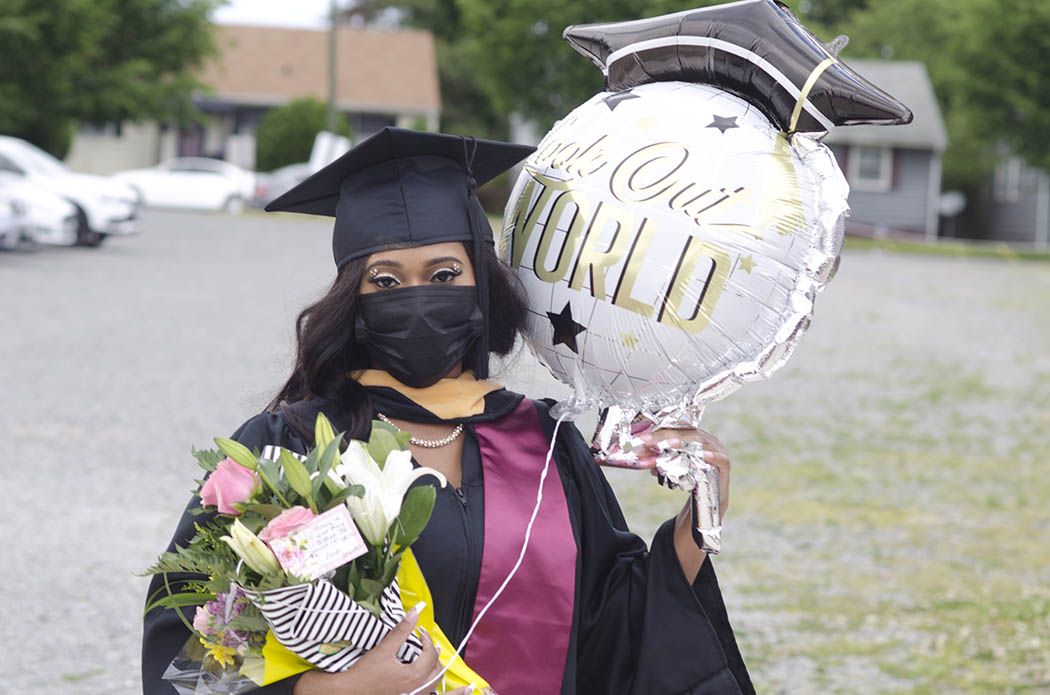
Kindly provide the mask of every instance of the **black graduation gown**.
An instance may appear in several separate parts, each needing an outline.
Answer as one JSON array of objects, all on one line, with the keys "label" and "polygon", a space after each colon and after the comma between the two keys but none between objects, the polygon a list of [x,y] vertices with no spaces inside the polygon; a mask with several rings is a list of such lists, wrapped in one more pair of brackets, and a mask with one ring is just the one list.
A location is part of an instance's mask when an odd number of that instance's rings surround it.
[{"label": "black graduation gown", "polygon": [[[571,524],[578,548],[573,626],[560,695],[748,695],[754,691],[731,628],[710,557],[690,586],[681,570],[673,544],[673,518],[661,526],[648,550],[643,540],[628,531],[620,507],[583,437],[571,423],[562,423],[553,456],[565,491]],[[484,524],[484,502],[481,457],[471,424],[497,420],[518,405],[522,396],[503,390],[488,395],[484,414],[461,420],[466,423],[462,487],[439,488],[434,513],[426,530],[413,548],[434,599],[435,619],[454,645],[469,628],[480,573]],[[263,413],[246,422],[232,437],[249,448],[275,444],[303,454],[309,447],[313,418],[322,410],[340,431],[340,413],[331,403],[320,399],[297,403],[281,414]],[[155,610],[146,616],[143,643],[143,693],[168,695],[175,690],[159,677],[190,635],[181,621],[170,611]],[[390,389],[369,387],[376,411],[414,421],[442,421]],[[171,545],[185,543],[202,517],[183,514]],[[297,676],[252,691],[268,695],[291,695]],[[536,403],[548,440],[555,426],[547,402]],[[153,578],[150,594],[164,585],[159,577]],[[431,484],[430,478],[422,478],[415,484]],[[189,507],[200,505],[195,497]],[[169,574],[169,582],[181,579]]]}]

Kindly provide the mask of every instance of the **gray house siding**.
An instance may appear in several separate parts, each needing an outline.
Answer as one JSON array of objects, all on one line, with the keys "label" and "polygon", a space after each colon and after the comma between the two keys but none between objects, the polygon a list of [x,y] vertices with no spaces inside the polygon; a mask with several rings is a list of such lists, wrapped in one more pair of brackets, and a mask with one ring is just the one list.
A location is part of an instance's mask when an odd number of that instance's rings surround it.
[{"label": "gray house siding", "polygon": [[980,198],[979,227],[971,230],[974,237],[1010,242],[1045,245],[1046,232],[1040,233],[1040,228],[1048,224],[1046,206],[1046,173],[1038,169],[1023,167],[1020,171],[1014,197],[997,195],[994,181],[982,188]]},{"label": "gray house siding", "polygon": [[[883,192],[859,190],[851,186],[849,198],[851,213],[847,228],[856,227],[900,230],[924,234],[927,226],[931,169],[934,163],[933,152],[928,150],[894,148],[893,153],[893,174],[890,190]],[[848,172],[849,146],[836,145],[831,148],[844,172]]]}]

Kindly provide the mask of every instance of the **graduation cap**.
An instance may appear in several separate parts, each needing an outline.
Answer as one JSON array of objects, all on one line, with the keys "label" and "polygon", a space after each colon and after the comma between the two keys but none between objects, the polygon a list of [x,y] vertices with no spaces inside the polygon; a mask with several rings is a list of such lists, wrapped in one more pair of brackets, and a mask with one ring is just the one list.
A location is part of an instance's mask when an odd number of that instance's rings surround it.
[{"label": "graduation cap", "polygon": [[562,36],[580,53],[590,58],[605,74],[607,90],[619,92],[647,83],[666,81],[701,82],[738,95],[761,110],[780,130],[787,133],[824,131],[836,125],[873,124],[889,125],[911,123],[912,112],[900,102],[859,75],[836,57],[846,40],[843,36],[825,45],[797,19],[788,7],[775,0],[746,0],[633,21],[569,26]]},{"label": "graduation cap", "polygon": [[[269,203],[265,210],[297,212],[334,217],[333,250],[336,267],[381,250],[419,246],[452,241],[472,242],[475,261],[475,282],[482,315],[488,320],[488,286],[482,244],[493,243],[491,227],[476,195],[476,189],[534,152],[534,147],[437,133],[386,127]],[[488,341],[486,327],[479,342],[475,377],[487,378]]]}]

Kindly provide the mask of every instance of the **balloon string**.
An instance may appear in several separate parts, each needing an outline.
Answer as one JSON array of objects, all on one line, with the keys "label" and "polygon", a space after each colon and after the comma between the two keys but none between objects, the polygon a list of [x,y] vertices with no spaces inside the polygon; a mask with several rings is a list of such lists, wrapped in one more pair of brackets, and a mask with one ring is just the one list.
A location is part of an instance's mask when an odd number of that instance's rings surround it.
[{"label": "balloon string", "polygon": [[526,529],[523,545],[516,562],[507,576],[488,602],[478,614],[465,636],[448,662],[435,677],[410,692],[409,695],[416,695],[443,677],[451,666],[460,655],[474,631],[489,609],[500,596],[518,570],[521,565],[530,541],[532,529],[542,502],[544,484],[548,474],[559,429],[567,415],[563,414],[557,419],[552,436],[551,442],[541,474],[535,505]]},{"label": "balloon string", "polygon": [[810,93],[816,82],[824,71],[832,65],[838,63],[837,59],[833,57],[829,57],[816,66],[807,79],[800,93],[792,114],[788,131],[788,134],[793,134],[796,130],[797,125],[802,111],[803,105],[808,99]]}]

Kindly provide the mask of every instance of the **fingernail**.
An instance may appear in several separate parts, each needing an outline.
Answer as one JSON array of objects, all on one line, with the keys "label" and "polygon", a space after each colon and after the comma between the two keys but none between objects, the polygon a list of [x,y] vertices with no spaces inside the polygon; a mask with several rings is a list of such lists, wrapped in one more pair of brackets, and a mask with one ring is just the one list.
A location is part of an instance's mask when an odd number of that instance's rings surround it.
[{"label": "fingernail", "polygon": [[414,618],[420,615],[427,605],[425,601],[420,601],[412,607],[408,613],[408,616]]}]

